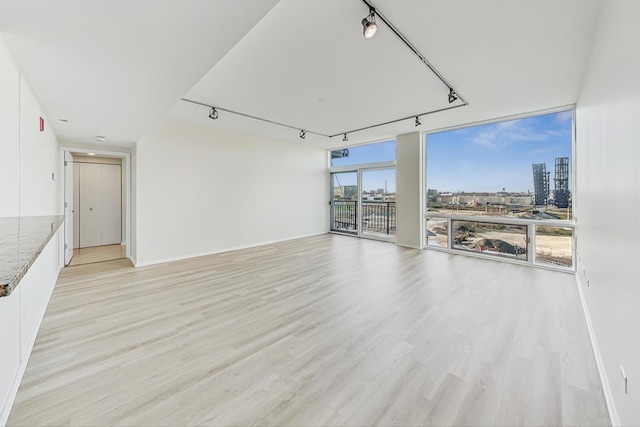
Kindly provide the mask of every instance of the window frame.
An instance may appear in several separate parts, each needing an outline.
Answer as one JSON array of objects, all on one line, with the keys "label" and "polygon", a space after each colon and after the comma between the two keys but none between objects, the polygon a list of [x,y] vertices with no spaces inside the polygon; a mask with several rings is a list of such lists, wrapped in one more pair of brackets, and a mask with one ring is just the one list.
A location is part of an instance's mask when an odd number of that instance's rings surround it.
[{"label": "window frame", "polygon": [[326,155],[327,165],[329,172],[337,172],[349,170],[354,170],[363,167],[386,167],[390,165],[396,166],[396,159],[384,161],[368,163],[359,163],[351,165],[347,165],[333,166],[332,163],[331,152],[344,149],[350,149],[393,141],[397,144],[396,136],[390,138],[386,138],[349,145],[343,145],[332,148],[326,148]]},{"label": "window frame", "polygon": [[[425,191],[425,202],[422,206],[425,228],[423,234],[423,249],[433,250],[511,263],[522,264],[548,269],[575,273],[577,266],[577,241],[576,220],[578,211],[576,173],[576,104],[569,104],[564,106],[486,120],[425,131],[421,133],[423,140],[425,164],[423,170],[424,175],[423,180]],[[492,216],[462,215],[428,212],[426,192],[428,188],[428,173],[426,160],[428,156],[428,135],[480,126],[500,123],[514,120],[523,119],[568,111],[572,112],[571,137],[571,173],[569,178],[571,183],[572,216],[570,220],[527,219]],[[475,253],[454,248],[452,224],[453,221],[459,221],[480,222],[498,224],[526,225],[527,229],[528,242],[527,251],[529,255],[527,260],[517,260],[485,253]],[[571,267],[567,267],[537,262],[536,257],[536,226],[542,226],[568,228],[572,230],[571,241],[571,249],[572,263]],[[438,218],[447,220],[447,226],[448,240],[446,248],[428,245],[426,222],[428,218]]]}]

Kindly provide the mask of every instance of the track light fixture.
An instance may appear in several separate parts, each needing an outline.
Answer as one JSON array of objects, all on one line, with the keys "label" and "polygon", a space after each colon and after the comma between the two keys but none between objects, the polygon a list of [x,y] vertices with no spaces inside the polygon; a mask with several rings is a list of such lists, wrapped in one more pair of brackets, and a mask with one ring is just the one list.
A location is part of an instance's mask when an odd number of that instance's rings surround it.
[{"label": "track light fixture", "polygon": [[[360,132],[404,121],[406,126],[413,117],[415,127],[422,126],[421,117],[469,105],[468,101],[463,97],[427,59],[420,51],[385,15],[380,9],[374,7],[370,0],[361,0],[368,9],[368,14],[361,20],[363,35],[366,39],[374,37],[378,30],[377,20],[385,25],[385,37],[395,35],[420,61],[443,85],[443,89],[448,88],[448,105],[422,112],[414,111],[414,114],[393,119],[378,123],[371,124],[352,129],[336,129],[334,134],[320,132],[319,129],[311,130],[301,129],[299,125],[278,122],[265,117],[261,117],[225,108],[221,105],[219,109],[225,113],[225,118],[229,114],[239,116],[269,124],[286,128],[291,132],[299,131],[299,139],[306,139],[306,133],[314,134],[314,137],[337,138],[342,134],[342,142],[349,142],[348,134]],[[218,118],[218,111],[212,104],[185,98],[180,100],[202,106],[210,109],[209,118],[214,120]],[[323,102],[325,98],[318,98],[318,102]],[[291,133],[291,138],[296,133]]]},{"label": "track light fixture", "polygon": [[378,27],[375,21],[375,9],[372,7],[370,7],[370,13],[362,20],[363,30],[363,34],[366,39],[370,39],[377,33]]},{"label": "track light fixture", "polygon": [[457,100],[458,98],[455,93],[453,89],[451,87],[450,90],[448,97],[448,101],[450,104]]}]

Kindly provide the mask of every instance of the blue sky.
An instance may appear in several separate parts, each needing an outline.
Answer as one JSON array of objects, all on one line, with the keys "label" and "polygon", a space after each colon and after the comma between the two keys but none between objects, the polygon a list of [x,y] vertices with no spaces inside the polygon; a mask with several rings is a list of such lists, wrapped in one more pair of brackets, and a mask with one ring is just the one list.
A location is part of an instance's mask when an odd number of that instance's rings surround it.
[{"label": "blue sky", "polygon": [[[395,140],[355,147],[349,148],[349,157],[333,159],[332,166],[339,166],[391,161],[395,160],[395,150],[396,152]],[[395,172],[387,170],[374,170],[363,172],[363,188],[365,191],[374,190],[381,188],[385,188],[385,180],[387,191],[396,192],[395,176]],[[357,178],[355,173],[347,173],[338,175],[338,180],[341,185],[355,185]]]},{"label": "blue sky", "polygon": [[[556,157],[569,157],[572,168],[572,111],[568,111],[472,127],[427,135],[427,187],[441,191],[498,192],[504,188],[509,192],[533,192],[532,163],[546,163],[551,180],[550,187],[552,191]],[[380,143],[350,148],[349,158],[333,159],[333,166],[350,165],[395,160],[395,140]],[[364,190],[383,188],[386,178],[389,191],[395,191],[395,179],[388,174],[370,172],[364,184]],[[355,173],[349,175],[343,174],[338,178],[341,185],[354,185],[356,180]]]},{"label": "blue sky", "polygon": [[546,163],[551,180],[549,189],[553,190],[553,182],[556,157],[569,157],[570,169],[572,165],[571,153],[572,149],[572,112],[568,111],[456,130],[429,135],[427,139],[427,187],[443,191],[499,192],[504,188],[509,192],[533,192],[532,163]]}]

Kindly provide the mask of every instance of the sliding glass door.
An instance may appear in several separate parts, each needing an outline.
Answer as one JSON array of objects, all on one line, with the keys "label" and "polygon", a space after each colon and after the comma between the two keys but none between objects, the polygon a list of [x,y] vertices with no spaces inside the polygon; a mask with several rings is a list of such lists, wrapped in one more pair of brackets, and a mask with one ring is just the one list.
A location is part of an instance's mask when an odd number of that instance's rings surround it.
[{"label": "sliding glass door", "polygon": [[366,237],[380,238],[386,240],[394,240],[396,232],[396,197],[395,168],[382,168],[378,169],[360,169],[362,191],[360,191],[361,201],[361,234]]},{"label": "sliding glass door", "polygon": [[331,226],[331,231],[333,231],[357,235],[359,231],[358,210],[358,171],[349,171],[347,172],[331,173],[331,216],[330,220]]},{"label": "sliding glass door", "polygon": [[331,173],[331,231],[350,234],[362,237],[394,241],[396,232],[396,197],[395,168],[370,168],[360,167],[353,171],[337,172]]}]

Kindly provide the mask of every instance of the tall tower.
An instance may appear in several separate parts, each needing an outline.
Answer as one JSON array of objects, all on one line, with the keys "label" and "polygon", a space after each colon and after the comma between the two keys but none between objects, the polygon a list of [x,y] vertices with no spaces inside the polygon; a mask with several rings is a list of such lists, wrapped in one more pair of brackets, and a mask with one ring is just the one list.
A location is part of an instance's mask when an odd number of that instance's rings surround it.
[{"label": "tall tower", "polygon": [[557,208],[567,208],[569,205],[569,158],[567,157],[555,158],[554,197]]},{"label": "tall tower", "polygon": [[546,170],[546,164],[542,163],[540,164],[533,164],[533,176],[534,190],[535,206],[546,206],[549,193],[549,174]]}]

